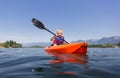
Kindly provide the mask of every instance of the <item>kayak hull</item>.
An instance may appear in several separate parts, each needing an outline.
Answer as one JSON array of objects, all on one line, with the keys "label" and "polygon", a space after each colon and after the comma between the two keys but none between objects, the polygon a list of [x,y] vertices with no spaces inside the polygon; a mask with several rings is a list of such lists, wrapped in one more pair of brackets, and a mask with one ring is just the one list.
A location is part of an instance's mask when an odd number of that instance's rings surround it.
[{"label": "kayak hull", "polygon": [[46,47],[44,50],[48,52],[55,52],[59,53],[72,54],[86,54],[87,50],[88,43],[86,42],[78,42],[76,43],[66,44],[54,46]]}]

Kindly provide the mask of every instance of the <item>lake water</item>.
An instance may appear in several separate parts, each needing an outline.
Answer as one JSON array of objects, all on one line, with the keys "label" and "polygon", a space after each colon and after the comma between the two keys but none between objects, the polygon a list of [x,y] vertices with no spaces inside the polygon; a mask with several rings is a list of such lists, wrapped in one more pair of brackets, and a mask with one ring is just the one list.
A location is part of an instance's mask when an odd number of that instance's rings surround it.
[{"label": "lake water", "polygon": [[120,48],[92,48],[88,49],[87,55],[78,55],[60,54],[50,54],[46,53],[43,49],[39,48],[21,48],[15,49],[12,48],[8,49],[0,49],[0,78],[120,78]]}]

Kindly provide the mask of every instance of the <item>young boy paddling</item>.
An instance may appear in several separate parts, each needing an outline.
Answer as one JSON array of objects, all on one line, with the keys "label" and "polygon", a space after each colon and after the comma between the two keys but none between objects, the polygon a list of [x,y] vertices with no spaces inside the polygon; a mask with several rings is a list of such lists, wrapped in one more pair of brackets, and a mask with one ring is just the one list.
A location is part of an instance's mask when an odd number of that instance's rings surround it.
[{"label": "young boy paddling", "polygon": [[50,41],[54,41],[53,42],[52,46],[60,45],[63,44],[64,40],[64,36],[61,35],[63,35],[63,31],[60,29],[58,29],[56,35],[53,36],[50,40]]}]

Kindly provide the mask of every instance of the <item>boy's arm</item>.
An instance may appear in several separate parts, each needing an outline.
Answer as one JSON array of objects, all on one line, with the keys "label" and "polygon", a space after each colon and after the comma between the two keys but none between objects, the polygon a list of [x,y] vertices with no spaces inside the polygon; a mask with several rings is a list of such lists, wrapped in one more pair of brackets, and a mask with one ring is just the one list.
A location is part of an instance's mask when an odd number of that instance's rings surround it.
[{"label": "boy's arm", "polygon": [[50,40],[50,41],[54,41],[54,40],[56,36],[55,34]]}]

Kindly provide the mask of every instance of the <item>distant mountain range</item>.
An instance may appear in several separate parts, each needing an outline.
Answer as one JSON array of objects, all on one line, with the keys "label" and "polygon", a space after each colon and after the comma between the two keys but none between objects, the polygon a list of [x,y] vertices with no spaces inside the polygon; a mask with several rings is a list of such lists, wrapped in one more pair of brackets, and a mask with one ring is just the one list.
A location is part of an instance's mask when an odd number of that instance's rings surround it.
[{"label": "distant mountain range", "polygon": [[113,36],[111,37],[104,37],[100,39],[93,39],[87,40],[83,40],[71,41],[74,42],[78,42],[85,41],[89,43],[90,44],[118,44],[120,41],[120,36]]},{"label": "distant mountain range", "polygon": [[[120,36],[113,36],[111,37],[104,37],[100,39],[92,39],[86,40],[82,40],[70,41],[73,42],[81,42],[85,41],[89,43],[90,44],[118,44],[120,41]],[[36,42],[34,43],[27,43],[23,44],[22,43],[23,47],[34,46],[48,46],[52,44],[51,42]]]},{"label": "distant mountain range", "polygon": [[24,48],[25,47],[36,46],[48,46],[52,44],[51,42],[34,42],[32,43],[24,43],[22,44]]}]

